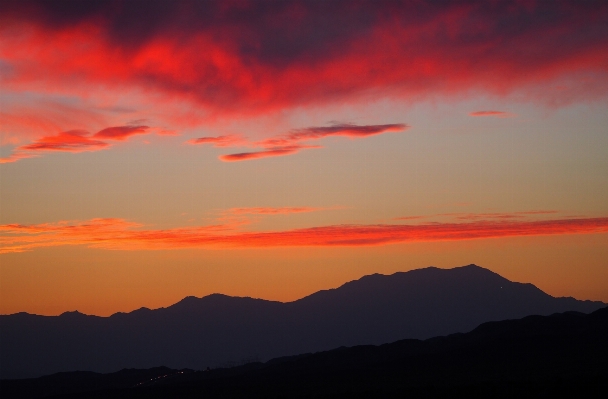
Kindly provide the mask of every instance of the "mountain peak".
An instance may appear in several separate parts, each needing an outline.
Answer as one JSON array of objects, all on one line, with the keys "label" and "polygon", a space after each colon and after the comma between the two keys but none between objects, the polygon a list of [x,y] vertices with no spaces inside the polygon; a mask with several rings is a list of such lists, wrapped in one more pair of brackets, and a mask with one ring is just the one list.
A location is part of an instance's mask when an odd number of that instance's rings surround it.
[{"label": "mountain peak", "polygon": [[[181,300],[177,303],[192,303],[200,300],[201,298],[194,296],[186,296]],[[212,295],[214,295],[213,293]]]},{"label": "mountain peak", "polygon": [[489,269],[483,267],[475,264],[469,264],[467,265],[466,265],[449,269],[441,269],[444,270],[475,270],[489,272],[496,274]]},{"label": "mountain peak", "polygon": [[77,310],[73,310],[75,311],[67,311],[59,315],[61,316],[58,317],[69,317],[73,318],[78,317],[86,317],[87,315],[82,313]]},{"label": "mountain peak", "polygon": [[[399,284],[405,281],[410,280],[426,279],[447,278],[451,279],[458,278],[475,281],[479,278],[493,278],[501,282],[510,282],[509,280],[490,270],[474,264],[470,264],[463,266],[447,269],[432,266],[401,272],[397,272],[388,275],[376,273],[370,275],[366,275],[356,280],[351,281],[344,284],[338,288],[360,286],[363,284],[370,285]],[[322,292],[333,291],[337,289],[331,289]]]}]

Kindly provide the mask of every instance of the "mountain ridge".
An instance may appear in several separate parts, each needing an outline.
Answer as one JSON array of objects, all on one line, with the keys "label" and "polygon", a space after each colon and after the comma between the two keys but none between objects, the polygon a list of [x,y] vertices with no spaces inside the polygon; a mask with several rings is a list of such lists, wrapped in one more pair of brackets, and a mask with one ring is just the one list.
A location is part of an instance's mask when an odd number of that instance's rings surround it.
[{"label": "mountain ridge", "polygon": [[558,313],[547,316],[529,316],[519,319],[484,323],[467,333],[459,333],[422,340],[405,339],[377,346],[369,345],[335,348],[331,350],[272,359],[264,363],[256,361],[240,366],[208,370],[171,369],[163,366],[143,370],[125,369],[104,374],[79,371],[60,373],[27,380],[0,380],[1,392],[9,399],[32,399],[44,397],[90,398],[172,398],[225,397],[270,398],[293,397],[456,397],[600,397],[608,386],[608,341],[604,338],[608,332],[608,306],[588,314],[573,312]]},{"label": "mountain ridge", "polygon": [[418,339],[469,331],[484,322],[519,318],[534,314],[546,315],[566,311],[590,312],[606,305],[601,302],[581,301],[571,298],[554,298],[531,284],[512,282],[493,272],[478,266],[470,265],[452,269],[427,268],[387,275],[373,274],[344,284],[337,288],[317,292],[295,301],[285,303],[261,299],[213,294],[200,298],[189,296],[170,306],[153,310],[142,308],[105,317],[86,315],[79,312],[66,312],[59,316],[40,316],[21,313],[0,316],[1,378],[22,378],[73,370],[88,370],[106,372],[123,368],[147,368],[162,364],[172,368],[200,369],[246,358],[266,359],[331,349],[342,346],[377,345],[406,338]]},{"label": "mountain ridge", "polygon": [[[422,271],[453,271],[458,270],[473,269],[493,275],[506,282],[513,284],[518,284],[533,287],[542,293],[547,294],[531,283],[513,282],[490,270],[474,264],[446,269],[440,268],[433,266],[405,271],[400,271],[390,274],[373,273],[344,283],[338,287],[320,290],[295,300],[285,302],[248,296],[236,296],[219,293],[213,293],[200,297],[189,295],[170,305],[157,308],[149,308],[144,306],[130,311],[125,312],[119,311],[106,316],[82,313],[78,310],[65,311],[58,315],[41,315],[24,311],[10,314],[0,314],[0,316],[10,316],[22,314],[45,317],[58,317],[66,315],[80,315],[104,318],[110,318],[115,316],[126,315],[142,311],[154,311],[173,308],[177,305],[179,305],[186,301],[197,301],[216,298],[228,298],[263,301],[269,303],[292,304],[320,294],[333,292],[342,288],[349,288],[357,283],[365,281],[369,281],[373,278],[390,278],[406,276],[412,276],[415,272]],[[572,299],[581,302],[597,304],[602,304],[602,301],[586,300],[577,299],[571,296],[564,296],[562,297],[552,297],[556,299]]]}]

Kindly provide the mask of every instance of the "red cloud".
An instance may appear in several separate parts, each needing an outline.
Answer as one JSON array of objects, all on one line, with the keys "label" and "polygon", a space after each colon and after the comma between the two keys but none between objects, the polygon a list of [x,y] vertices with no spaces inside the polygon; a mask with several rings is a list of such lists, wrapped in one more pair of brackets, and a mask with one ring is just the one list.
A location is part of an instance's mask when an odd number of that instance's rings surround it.
[{"label": "red cloud", "polygon": [[[324,127],[312,127],[296,130],[288,134],[280,135],[250,144],[252,146],[265,148],[265,150],[224,155],[218,157],[224,161],[240,161],[256,159],[268,157],[289,155],[294,154],[303,149],[318,148],[322,148],[319,146],[298,144],[303,141],[318,140],[330,136],[343,136],[353,138],[360,138],[390,132],[402,131],[408,129],[409,125],[401,124],[367,125],[341,124]],[[238,145],[232,136],[220,136],[218,137],[207,137],[194,140],[194,144],[203,143],[220,143],[224,146]],[[193,143],[192,140],[188,143]],[[214,146],[221,146],[217,144]]]},{"label": "red cloud", "polygon": [[224,136],[210,137],[204,137],[193,139],[187,141],[188,144],[196,145],[203,144],[211,144],[215,147],[229,147],[245,145],[247,144],[247,141],[243,138],[237,135],[222,135]]},{"label": "red cloud", "polygon": [[322,148],[319,146],[311,146],[293,145],[291,146],[279,147],[271,149],[260,151],[240,153],[221,155],[219,159],[226,162],[242,161],[270,157],[282,156],[294,154],[298,152],[302,149],[313,148]]},{"label": "red cloud", "polygon": [[286,108],[340,102],[366,101],[372,98],[393,97],[411,99],[467,93],[474,90],[503,96],[519,90],[545,103],[569,102],[605,96],[608,91],[606,61],[608,54],[608,2],[571,0],[530,2],[514,2],[509,0],[452,2],[439,6],[433,2],[349,1],[245,2],[206,1],[203,8],[198,1],[154,1],[142,15],[140,2],[122,1],[91,1],[71,3],[49,1],[5,0],[0,3],[2,70],[2,83],[6,90],[69,94],[86,97],[90,87],[115,88],[115,98],[127,87],[169,99],[181,99],[215,113],[257,115]]},{"label": "red cloud", "polygon": [[414,225],[392,225],[388,224],[366,225],[338,225],[270,232],[234,232],[234,226],[206,226],[157,230],[144,230],[141,225],[120,219],[95,219],[82,223],[72,223],[62,222],[54,224],[26,225],[0,225],[0,253],[21,252],[41,247],[72,245],[84,245],[96,248],[124,250],[150,250],[155,249],[247,247],[252,248],[310,246],[363,246],[415,242],[466,240],[521,236],[608,233],[608,218],[582,218],[534,221],[479,221],[459,223],[433,223]]},{"label": "red cloud", "polygon": [[353,138],[360,138],[390,132],[394,132],[406,130],[410,126],[402,124],[366,125],[341,124],[338,124],[326,127],[312,127],[296,130],[289,134],[272,137],[257,143],[261,147],[283,146],[292,145],[300,141],[315,140],[321,139],[330,136],[343,136]]},{"label": "red cloud", "polygon": [[508,117],[513,115],[509,113],[502,111],[475,111],[477,112],[472,112],[468,115],[476,117],[484,116],[503,117]]},{"label": "red cloud", "polygon": [[133,135],[140,134],[144,134],[148,133],[149,126],[118,126],[106,128],[96,133],[93,137],[97,138],[114,140],[123,141],[129,137]]},{"label": "red cloud", "polygon": [[44,137],[31,144],[26,145],[19,147],[19,151],[63,151],[72,152],[95,151],[109,146],[110,145],[102,141],[92,139],[85,136],[89,133],[85,131],[69,131],[60,133],[57,135]]},{"label": "red cloud", "polygon": [[6,163],[15,162],[21,159],[30,158],[39,156],[39,152],[54,151],[59,151],[76,153],[88,151],[96,151],[109,148],[110,144],[99,139],[122,141],[135,134],[145,134],[149,133],[147,126],[118,126],[104,129],[89,137],[88,131],[78,130],[63,132],[53,136],[45,136],[30,144],[24,145],[15,149],[13,153],[8,157],[0,159],[0,163]]}]

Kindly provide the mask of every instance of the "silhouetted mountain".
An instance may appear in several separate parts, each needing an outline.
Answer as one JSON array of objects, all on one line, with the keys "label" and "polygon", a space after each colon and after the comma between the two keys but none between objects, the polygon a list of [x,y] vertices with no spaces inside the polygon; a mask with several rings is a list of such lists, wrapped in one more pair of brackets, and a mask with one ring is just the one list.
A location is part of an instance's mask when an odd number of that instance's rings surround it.
[{"label": "silhouetted mountain", "polygon": [[474,265],[446,270],[431,267],[387,276],[375,274],[347,283],[336,289],[321,291],[296,301],[285,303],[215,294],[200,298],[188,297],[170,307],[153,310],[144,308],[128,313],[118,313],[108,317],[87,316],[77,312],[68,312],[58,316],[40,316],[23,313],[0,316],[1,378],[33,377],[63,371],[85,370],[108,372],[124,368],[146,368],[163,365],[173,368],[201,369],[243,362],[331,349],[335,347],[386,343],[405,338],[425,339],[434,336],[469,331],[486,321],[520,318],[531,314],[544,315],[567,311],[590,312],[606,305],[600,302],[578,301],[572,298],[553,298],[532,285],[511,282],[492,272]]},{"label": "silhouetted mountain", "polygon": [[588,314],[572,312],[482,324],[472,331],[424,340],[403,340],[379,346],[359,346],[271,360],[265,364],[255,363],[233,368],[194,372],[187,370],[183,372],[159,368],[150,370],[126,370],[111,374],[62,373],[30,380],[5,380],[0,382],[0,389],[6,399],[43,397],[49,393],[62,394],[62,398],[270,398],[409,397],[547,397],[605,397],[608,381],[608,307]]}]

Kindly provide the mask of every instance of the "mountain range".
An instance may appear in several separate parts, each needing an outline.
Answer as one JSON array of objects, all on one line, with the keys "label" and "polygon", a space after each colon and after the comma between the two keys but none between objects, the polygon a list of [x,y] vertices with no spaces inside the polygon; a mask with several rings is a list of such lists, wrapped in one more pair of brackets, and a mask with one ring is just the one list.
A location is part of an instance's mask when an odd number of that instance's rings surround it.
[{"label": "mountain range", "polygon": [[377,345],[404,339],[426,339],[436,336],[467,332],[485,322],[520,318],[530,315],[547,315],[559,312],[574,311],[589,313],[607,305],[601,302],[552,297],[531,284],[512,282],[493,272],[475,265],[449,269],[440,269],[432,267],[387,275],[374,274],[347,283],[338,288],[318,292],[298,300],[287,303],[214,294],[201,298],[187,297],[172,306],[153,310],[142,308],[129,313],[117,313],[108,317],[91,316],[76,312],[67,312],[57,316],[43,316],[21,313],[0,316],[0,378],[27,378],[65,371],[85,370],[99,372],[110,372],[126,368],[145,369],[162,365],[177,369],[187,368],[197,370],[261,361],[279,357],[328,350],[342,346]]},{"label": "mountain range", "polygon": [[234,367],[197,371],[185,369],[178,370],[161,367],[143,370],[126,369],[106,374],[79,371],[60,373],[32,379],[0,380],[0,392],[5,399],[69,398],[76,399],[156,398],[277,398],[484,398],[491,397],[544,398],[567,397],[604,398],[608,385],[608,306],[588,314],[573,312],[558,313],[548,316],[528,316],[522,319],[485,323],[468,333],[460,333],[423,340],[408,339],[378,346],[365,345],[274,359],[264,363],[256,362]]}]

